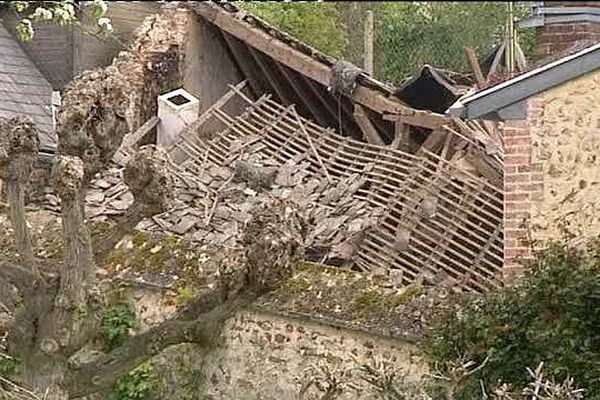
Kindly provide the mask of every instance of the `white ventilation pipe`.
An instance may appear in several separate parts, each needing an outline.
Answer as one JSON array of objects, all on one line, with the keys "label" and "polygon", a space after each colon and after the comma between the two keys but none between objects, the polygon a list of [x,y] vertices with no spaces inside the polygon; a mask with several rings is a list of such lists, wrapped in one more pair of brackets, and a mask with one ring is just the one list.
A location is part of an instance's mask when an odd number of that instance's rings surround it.
[{"label": "white ventilation pipe", "polygon": [[200,107],[200,100],[183,89],[178,89],[174,91],[158,96],[158,117],[161,119],[157,126],[157,144],[164,147],[168,146],[174,143],[184,128],[197,119]]}]

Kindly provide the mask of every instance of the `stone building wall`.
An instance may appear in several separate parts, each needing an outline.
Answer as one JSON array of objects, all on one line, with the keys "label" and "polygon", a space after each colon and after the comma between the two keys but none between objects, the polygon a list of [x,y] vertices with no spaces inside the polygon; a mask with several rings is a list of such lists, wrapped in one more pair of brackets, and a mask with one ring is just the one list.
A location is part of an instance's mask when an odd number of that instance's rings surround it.
[{"label": "stone building wall", "polygon": [[598,200],[600,196],[600,70],[560,85],[528,100],[527,121],[508,121],[504,127],[505,147],[505,264],[508,272],[520,267],[525,259],[530,258],[532,247],[543,247],[551,240],[567,239],[578,243],[600,234],[600,217]]},{"label": "stone building wall", "polygon": [[357,389],[347,389],[340,399],[368,399],[370,395],[367,384],[360,379],[358,369],[362,363],[370,363],[375,359],[384,360],[407,371],[410,379],[417,380],[425,371],[424,363],[418,354],[416,347],[408,343],[369,334],[271,314],[252,312],[245,312],[237,315],[228,323],[223,346],[207,359],[196,353],[192,345],[166,352],[155,361],[163,381],[161,399],[178,399],[182,397],[182,391],[194,370],[207,378],[205,399],[218,400],[240,399],[249,400],[296,400],[302,383],[306,382],[309,376],[320,376],[309,371],[311,366],[327,367],[332,371],[348,373],[347,377]]},{"label": "stone building wall", "polygon": [[[311,377],[319,377],[323,374],[310,372],[311,366],[324,367],[340,378],[345,371],[345,380],[352,383],[355,388],[345,390],[340,400],[370,399],[369,385],[361,379],[360,366],[380,360],[406,372],[408,380],[418,381],[427,370],[417,344],[409,341],[364,330],[347,328],[324,322],[317,316],[302,316],[266,309],[255,308],[238,313],[229,320],[216,350],[207,355],[190,343],[169,348],[153,360],[160,377],[159,398],[165,400],[181,400],[194,393],[202,392],[207,400],[297,400],[300,387]],[[170,296],[155,288],[138,287],[129,291],[131,302],[135,309],[143,331],[176,313],[177,309]]]}]

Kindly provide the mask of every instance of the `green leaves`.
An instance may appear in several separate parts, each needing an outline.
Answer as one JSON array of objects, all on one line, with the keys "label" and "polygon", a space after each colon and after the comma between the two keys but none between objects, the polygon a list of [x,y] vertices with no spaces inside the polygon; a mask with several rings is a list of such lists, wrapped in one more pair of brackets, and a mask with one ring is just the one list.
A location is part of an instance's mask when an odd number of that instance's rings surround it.
[{"label": "green leaves", "polygon": [[109,351],[121,345],[125,339],[129,336],[131,331],[138,326],[136,316],[134,311],[128,303],[124,301],[121,301],[105,310],[101,318],[100,334],[104,341],[106,351]]},{"label": "green leaves", "polygon": [[100,33],[103,34],[107,34],[113,32],[113,29],[112,24],[110,19],[105,17],[99,18],[97,23],[100,29]]},{"label": "green leaves", "polygon": [[69,1],[63,1],[57,4],[53,10],[54,17],[53,22],[54,22],[60,25],[65,25],[70,23],[76,21],[76,17],[75,8],[73,4]]},{"label": "green leaves", "polygon": [[31,15],[31,19],[35,21],[49,21],[53,19],[53,14],[51,10],[42,7],[38,7],[34,10],[36,11]]},{"label": "green leaves", "polygon": [[553,246],[539,256],[526,275],[516,286],[507,288],[495,293],[491,293],[479,302],[466,305],[458,313],[448,316],[431,335],[427,349],[430,361],[435,364],[443,365],[462,357],[480,364],[489,350],[494,352],[484,370],[470,376],[458,398],[476,398],[481,390],[481,381],[489,390],[499,381],[510,383],[517,387],[527,383],[526,367],[544,362],[546,374],[557,381],[562,381],[572,375],[577,383],[586,389],[586,399],[600,399],[600,313],[600,273],[600,244],[594,243],[585,253],[575,252],[558,245]]},{"label": "green leaves", "polygon": [[0,353],[0,376],[9,377],[18,374],[21,370],[21,360],[4,353]]},{"label": "green leaves", "polygon": [[[35,32],[32,22],[42,22],[51,23],[63,26],[66,25],[72,25],[85,28],[79,20],[79,16],[78,9],[79,5],[72,0],[27,2],[20,1],[14,2],[1,2],[7,4],[15,10],[18,16],[18,21],[16,25],[17,34],[20,40],[25,43],[29,42],[34,38]],[[94,0],[89,6],[89,11],[96,27],[97,34],[106,35],[113,33],[113,27],[110,18],[106,17],[108,6],[106,2],[102,0]],[[38,6],[33,10],[31,4],[35,4]]]},{"label": "green leaves", "polygon": [[100,18],[104,17],[108,9],[108,7],[104,1],[102,0],[94,0],[91,6],[91,10],[92,16],[95,20],[99,20]]},{"label": "green leaves", "polygon": [[29,5],[29,2],[23,1],[16,1],[11,3],[16,11],[19,13],[21,13],[27,9],[28,9]]},{"label": "green leaves", "polygon": [[139,366],[123,376],[119,379],[113,391],[109,396],[109,400],[152,400],[156,399],[156,390],[158,386],[158,376],[154,363],[148,362]]}]

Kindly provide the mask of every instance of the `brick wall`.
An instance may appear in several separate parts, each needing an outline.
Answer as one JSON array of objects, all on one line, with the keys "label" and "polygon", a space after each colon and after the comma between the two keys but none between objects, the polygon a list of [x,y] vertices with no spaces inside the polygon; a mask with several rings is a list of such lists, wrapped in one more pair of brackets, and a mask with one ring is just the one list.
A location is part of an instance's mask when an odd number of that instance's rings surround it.
[{"label": "brick wall", "polygon": [[531,137],[528,122],[524,121],[510,121],[505,124],[503,131],[505,146],[505,158],[504,185],[505,189],[504,242],[504,260],[505,272],[508,278],[522,271],[522,261],[531,258],[532,254],[528,241],[527,223],[531,218],[530,208],[533,197],[533,176],[531,154]]},{"label": "brick wall", "polygon": [[[560,54],[574,45],[591,45],[600,41],[600,24],[590,23],[563,23],[561,24],[551,24],[540,27],[537,32],[538,40],[536,55],[538,59],[543,59],[549,56]],[[572,7],[585,8],[591,7],[600,8],[600,2],[545,2],[545,7],[560,8],[574,8]]]},{"label": "brick wall", "polygon": [[596,206],[600,197],[600,105],[600,70],[563,84],[528,100],[526,121],[508,121],[503,128],[505,147],[505,264],[507,277],[522,271],[524,261],[532,257],[532,248],[544,248],[550,241],[567,239],[579,244],[586,239],[600,235],[600,205]]},{"label": "brick wall", "polygon": [[538,44],[536,50],[536,57],[539,58],[560,54],[564,52],[571,47],[579,44],[590,45],[600,41],[600,24],[588,23],[570,23],[564,24],[548,25],[538,28]]}]

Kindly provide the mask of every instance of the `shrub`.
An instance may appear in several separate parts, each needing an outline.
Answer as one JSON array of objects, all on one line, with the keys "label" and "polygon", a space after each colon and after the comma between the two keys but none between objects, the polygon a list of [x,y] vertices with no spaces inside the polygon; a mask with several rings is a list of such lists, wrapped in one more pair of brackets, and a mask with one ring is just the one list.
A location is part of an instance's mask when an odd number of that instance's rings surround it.
[{"label": "shrub", "polygon": [[156,395],[158,384],[158,376],[154,363],[148,362],[140,365],[119,379],[114,390],[109,396],[109,400],[152,400],[156,399]]},{"label": "shrub", "polygon": [[21,360],[18,358],[16,358],[2,352],[0,355],[0,376],[6,377],[16,375],[21,372]]},{"label": "shrub", "polygon": [[586,390],[586,399],[600,399],[600,242],[594,242],[584,251],[575,251],[556,244],[540,254],[528,269],[526,275],[515,284],[464,306],[460,311],[447,316],[432,332],[428,342],[427,351],[431,364],[443,372],[447,363],[461,359],[468,359],[480,364],[489,356],[486,366],[467,378],[458,390],[460,399],[471,399],[481,395],[481,381],[488,390],[501,381],[520,387],[527,383],[526,367],[544,362],[546,374],[555,381],[563,381],[570,376],[575,377],[575,382]]},{"label": "shrub", "polygon": [[101,318],[101,323],[100,332],[104,342],[106,350],[109,351],[121,345],[125,339],[129,336],[130,330],[137,327],[137,319],[134,311],[128,303],[124,301],[120,301],[106,309]]}]

